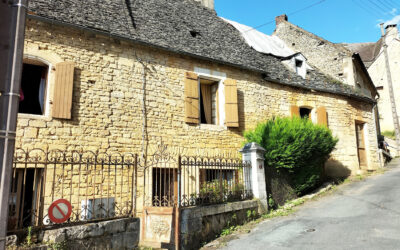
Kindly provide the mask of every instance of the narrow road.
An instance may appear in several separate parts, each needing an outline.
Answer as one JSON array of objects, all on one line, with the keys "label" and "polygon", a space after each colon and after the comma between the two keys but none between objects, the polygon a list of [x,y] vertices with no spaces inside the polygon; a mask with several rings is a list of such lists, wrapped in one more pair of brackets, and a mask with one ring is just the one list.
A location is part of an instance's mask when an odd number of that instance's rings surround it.
[{"label": "narrow road", "polygon": [[305,204],[297,212],[292,215],[267,221],[261,223],[248,234],[242,236],[238,239],[228,242],[224,249],[243,249],[247,250],[260,249],[325,249],[400,249],[400,162],[396,160],[396,164],[391,164],[390,170],[382,175],[374,176],[359,182],[352,183],[339,189],[336,193]]}]

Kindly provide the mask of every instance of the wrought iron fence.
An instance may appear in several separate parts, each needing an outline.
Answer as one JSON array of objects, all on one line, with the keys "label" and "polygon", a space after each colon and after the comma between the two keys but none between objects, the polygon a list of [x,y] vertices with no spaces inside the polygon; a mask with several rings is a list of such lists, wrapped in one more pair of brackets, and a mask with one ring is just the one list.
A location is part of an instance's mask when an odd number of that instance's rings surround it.
[{"label": "wrought iron fence", "polygon": [[179,201],[181,207],[215,204],[234,201],[248,200],[252,198],[250,174],[251,164],[244,162],[240,159],[236,159],[193,157],[180,157],[179,161],[180,163],[180,186],[181,198]]},{"label": "wrought iron fence", "polygon": [[144,198],[143,203],[144,207],[172,207],[178,205],[182,207],[215,204],[227,202],[244,200],[252,198],[250,175],[251,164],[242,162],[242,160],[237,158],[184,156],[180,156],[181,152],[173,154],[169,152],[167,146],[160,144],[153,155],[147,157],[145,161],[138,163],[143,167],[144,173]]},{"label": "wrought iron fence", "polygon": [[47,213],[47,209],[53,201],[63,198],[68,200],[72,206],[72,213],[70,219],[65,223],[84,223],[89,221],[110,219],[135,215],[136,210],[137,155],[133,154],[98,154],[89,151],[85,152],[72,151],[68,152],[57,150],[46,152],[40,149],[26,151],[22,149],[16,149],[13,166],[12,184],[9,205],[8,231],[15,231],[30,226],[38,227],[52,225]]},{"label": "wrought iron fence", "polygon": [[161,144],[153,155],[142,157],[140,162],[136,154],[114,154],[110,155],[102,153],[52,150],[48,152],[40,149],[34,149],[27,151],[20,149],[16,149],[14,157],[12,183],[9,205],[8,231],[13,232],[30,226],[37,227],[51,227],[55,225],[50,221],[47,210],[53,201],[60,199],[66,199],[72,204],[72,214],[70,218],[65,224],[78,224],[90,221],[111,219],[132,216],[136,216],[137,210],[146,207],[173,207],[178,205],[182,207],[204,205],[251,199],[250,164],[236,158],[200,157],[179,156],[183,153],[169,154],[166,145]]}]

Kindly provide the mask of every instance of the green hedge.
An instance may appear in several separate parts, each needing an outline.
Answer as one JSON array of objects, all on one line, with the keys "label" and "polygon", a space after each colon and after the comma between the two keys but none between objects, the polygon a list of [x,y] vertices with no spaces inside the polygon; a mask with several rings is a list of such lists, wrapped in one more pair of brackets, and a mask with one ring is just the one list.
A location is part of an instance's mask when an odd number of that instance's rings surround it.
[{"label": "green hedge", "polygon": [[265,158],[265,164],[267,168],[274,168],[278,171],[288,171],[293,189],[297,195],[302,194],[315,187],[320,181],[323,171],[323,167],[325,162],[334,148],[338,140],[332,136],[331,131],[327,128],[323,126],[313,124],[309,119],[303,119],[296,117],[291,118],[274,118],[263,123],[258,124],[254,130],[247,131],[243,134],[248,142],[255,142],[266,149]]}]

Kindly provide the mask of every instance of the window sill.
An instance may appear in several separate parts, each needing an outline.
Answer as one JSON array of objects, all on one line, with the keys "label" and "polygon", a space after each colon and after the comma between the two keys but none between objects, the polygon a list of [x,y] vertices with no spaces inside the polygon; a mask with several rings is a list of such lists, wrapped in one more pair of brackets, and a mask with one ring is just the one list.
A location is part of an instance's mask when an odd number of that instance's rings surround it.
[{"label": "window sill", "polygon": [[227,128],[228,127],[219,125],[213,124],[200,124],[199,127],[201,130],[221,131],[227,130]]},{"label": "window sill", "polygon": [[44,115],[37,115],[21,113],[18,113],[18,119],[33,119],[38,120],[51,121],[51,117]]}]

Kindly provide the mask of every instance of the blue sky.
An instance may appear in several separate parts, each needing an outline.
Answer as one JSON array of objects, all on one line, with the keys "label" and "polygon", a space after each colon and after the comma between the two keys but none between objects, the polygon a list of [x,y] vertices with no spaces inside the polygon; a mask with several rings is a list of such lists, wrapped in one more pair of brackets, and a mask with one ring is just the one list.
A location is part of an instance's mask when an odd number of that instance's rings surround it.
[{"label": "blue sky", "polygon": [[[380,37],[379,23],[384,22],[400,23],[400,0],[277,0],[215,0],[215,8],[219,16],[239,22],[253,27],[273,21],[273,22],[257,29],[260,31],[270,35],[274,31],[275,25],[274,18],[277,16],[284,13],[288,14],[289,21],[311,32],[328,40],[336,43],[341,42],[353,43],[358,42],[372,42],[377,41]],[[291,15],[289,14],[315,4],[314,6]]]}]

